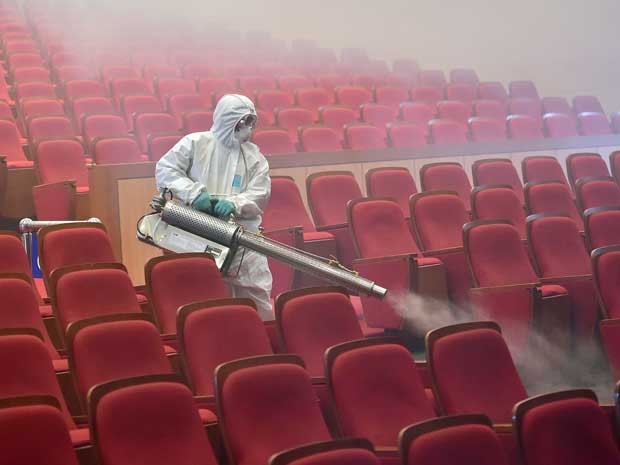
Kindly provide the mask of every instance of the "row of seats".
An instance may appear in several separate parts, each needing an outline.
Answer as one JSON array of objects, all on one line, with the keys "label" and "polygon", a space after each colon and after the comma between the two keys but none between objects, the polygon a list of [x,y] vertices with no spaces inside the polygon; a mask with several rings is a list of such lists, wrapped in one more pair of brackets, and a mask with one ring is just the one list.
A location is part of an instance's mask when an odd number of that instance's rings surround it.
[{"label": "row of seats", "polygon": [[[74,313],[69,317],[75,319],[72,333],[70,324],[66,327],[68,331],[67,336],[72,338],[70,353],[76,354],[76,344],[83,344],[85,357],[89,355],[93,356],[102,357],[109,353],[103,348],[108,347],[117,363],[128,363],[127,357],[128,351],[123,349],[123,345],[119,343],[119,328],[125,326],[135,329],[137,327],[150,328],[147,333],[156,335],[150,339],[137,338],[130,332],[125,335],[128,342],[134,343],[137,339],[141,341],[140,347],[144,350],[149,346],[146,341],[159,341],[152,325],[144,323],[144,318],[137,318],[130,315],[113,323],[119,316],[111,316],[97,322],[93,321],[77,324],[85,318],[93,317],[95,312],[102,314],[117,313],[119,308],[124,308],[129,314],[139,312],[135,305],[131,307],[121,305],[119,299],[126,299],[133,295],[133,290],[123,270],[117,267],[112,267],[104,265],[96,267],[91,264],[81,267],[58,268],[52,274],[52,279],[55,283],[52,293],[57,317],[61,315],[60,307],[65,307]],[[276,302],[276,314],[278,318],[278,327],[286,350],[296,353],[302,356],[309,372],[315,376],[320,376],[324,368],[321,360],[324,349],[323,345],[336,343],[332,337],[341,337],[345,330],[350,338],[360,337],[360,329],[354,330],[357,323],[357,318],[348,298],[342,291],[321,292],[305,290],[289,293],[278,298]],[[196,369],[204,370],[205,365],[204,358],[209,353],[208,347],[217,348],[216,353],[221,354],[222,344],[215,339],[217,335],[225,336],[227,342],[233,341],[253,344],[254,339],[249,339],[248,327],[249,323],[241,324],[243,311],[233,316],[233,308],[217,309],[217,301],[215,305],[207,304],[189,305],[186,312],[181,312],[179,316],[184,322],[177,335],[184,338],[195,334],[197,340],[191,343],[187,340],[179,346],[186,355],[190,349],[195,349],[200,361]],[[168,290],[166,299],[174,298],[176,302],[168,302],[175,310],[180,298],[187,302],[200,297],[195,294],[191,296],[185,292],[179,292],[178,283],[183,283],[186,289],[192,288],[196,291],[204,292],[205,288],[204,283],[208,282],[215,286],[218,274],[213,262],[204,256],[196,257],[171,256],[158,260],[158,265],[163,265],[159,279],[173,280],[177,285],[173,294],[168,291],[173,288],[169,285],[162,285],[162,291]],[[370,438],[377,446],[384,444],[379,438],[386,438],[387,430],[385,422],[374,421],[362,423],[373,430],[377,436],[371,436],[371,430],[359,434]],[[101,359],[97,364],[84,359],[82,366],[86,376],[103,376],[103,366],[111,369],[112,365],[104,363]],[[464,350],[454,347],[454,353],[446,353],[445,358],[448,367],[458,368],[464,374],[470,374],[462,363],[454,362],[455,354],[460,354],[467,359],[471,359]],[[389,369],[395,365],[378,361],[376,367],[396,375],[400,383],[404,382],[408,372],[401,369]],[[364,358],[360,362],[360,369],[364,371],[358,375],[365,379],[383,379],[374,372],[370,372],[368,361]],[[106,327],[110,331],[114,331],[116,336],[112,336],[115,343],[95,347],[87,343],[89,331],[92,344],[102,343]],[[190,324],[191,315],[195,315],[194,324],[202,324],[214,331],[213,336],[208,338],[204,337],[205,328],[191,330],[184,326]],[[473,398],[459,390],[455,395],[464,397],[467,402],[478,402],[482,399],[489,401],[496,400],[493,395],[483,395]],[[256,324],[258,318],[251,305],[245,312],[254,324],[256,330],[265,334],[261,323]],[[81,226],[64,227],[65,232],[71,232],[71,238],[65,235],[64,239],[68,240],[72,238],[71,242],[75,248],[77,233]],[[233,326],[227,331],[215,326],[218,320],[227,316]],[[198,271],[197,264],[199,259],[212,268],[209,277]],[[21,288],[32,296],[34,295],[28,281],[13,278],[13,282],[21,283]],[[342,380],[348,384],[359,378],[347,371],[342,374]],[[501,380],[496,376],[497,370],[488,364],[477,365],[489,369],[488,375],[495,380]],[[185,261],[185,270],[190,274],[180,274],[174,271],[170,266],[178,265]],[[502,363],[500,359],[495,357],[498,353],[498,349],[481,349],[485,354],[493,353],[495,362]],[[61,249],[57,246],[50,250],[49,236],[43,239],[48,244],[47,253],[60,253]],[[152,289],[149,293],[152,303],[163,297]],[[135,370],[138,366],[141,370],[154,366],[144,363],[136,363],[130,367]],[[393,426],[406,414],[407,410],[402,410],[402,415],[391,416]],[[25,302],[32,302],[34,298],[24,299],[16,296],[14,288],[8,295]],[[372,339],[369,343],[360,344],[352,343],[351,349],[372,346]],[[238,339],[230,336],[234,328],[243,332]],[[334,401],[351,401],[351,396],[347,395],[343,397],[337,396]],[[426,397],[422,395],[414,405],[423,405],[427,402]],[[508,408],[504,410],[509,416],[511,407],[507,401],[504,407],[498,406],[488,408]],[[23,320],[17,325],[24,325],[25,312],[19,312],[17,317]],[[432,358],[434,369],[440,369],[440,361]],[[501,377],[503,392],[507,389],[506,377]],[[463,341],[464,346],[472,350],[474,346],[470,341]],[[96,288],[103,286],[108,292],[93,293]],[[388,389],[379,389],[369,388],[374,392],[393,392]],[[480,394],[479,387],[472,386],[473,391],[471,395]],[[403,358],[411,365],[411,357],[402,349],[398,349],[408,355]],[[308,332],[317,335],[322,334],[321,338],[308,338]],[[335,357],[344,352],[344,347],[334,351]],[[415,390],[399,390],[399,392],[418,392],[419,397],[420,387]],[[492,333],[499,334],[497,326],[491,325]],[[212,314],[212,319],[206,319],[199,314]],[[11,279],[1,280],[5,285],[9,286]],[[428,337],[429,344],[434,343],[436,338]],[[357,386],[374,385],[368,382],[363,382]],[[396,434],[400,428],[396,428],[392,441],[396,441]],[[234,302],[238,305],[247,306],[247,302]],[[196,277],[191,284],[187,279],[191,276]],[[59,233],[62,229],[54,228],[51,232]],[[489,240],[481,237],[478,241],[482,243]],[[250,386],[254,383],[243,383],[239,386]],[[24,373],[22,361],[20,365],[20,372]],[[346,409],[349,415],[353,415],[353,410]],[[63,325],[67,322],[59,318],[59,322]],[[78,364],[74,361],[73,368],[78,369]],[[130,352],[137,357],[141,352]],[[331,380],[332,391],[336,381]],[[386,394],[386,400],[395,396]],[[88,369],[94,366],[98,367],[95,371]],[[453,386],[454,382],[449,382],[445,386]],[[243,395],[247,399],[248,392],[244,391]],[[268,337],[263,335],[262,340],[267,341]],[[157,351],[161,354],[165,351],[161,348]],[[434,379],[438,379],[438,373],[434,373]],[[315,312],[319,312],[324,316],[319,317]],[[81,392],[87,392],[86,388],[81,388]],[[336,336],[332,331],[340,332]],[[429,349],[429,354],[433,353],[433,349]],[[166,341],[173,341],[167,336]],[[503,349],[504,353],[508,354],[507,349]],[[9,303],[10,299],[1,301]],[[269,396],[274,399],[280,396]],[[356,420],[354,415],[350,421]],[[220,300],[219,305],[225,305]],[[132,319],[138,321],[129,323]],[[161,342],[156,342],[160,348]],[[112,305],[113,299],[117,304]],[[116,292],[109,292],[112,288]],[[33,323],[26,323],[30,327]],[[351,328],[351,332],[344,328]],[[206,348],[203,344],[210,344]],[[36,314],[36,310],[30,314]],[[213,367],[219,363],[215,362]],[[500,422],[504,420],[493,420]],[[83,312],[88,311],[88,315]],[[513,386],[517,388],[519,384]]]},{"label": "row of seats", "polygon": [[[445,369],[435,375],[436,392],[444,396],[441,412],[457,411],[461,415],[437,418],[422,389],[418,372],[407,350],[395,339],[356,340],[333,346],[326,353],[329,383],[340,425],[338,434],[330,431],[317,405],[311,377],[304,369],[303,361],[294,355],[269,355],[234,360],[219,366],[215,372],[219,419],[229,459],[241,464],[258,463],[281,464],[296,460],[305,463],[339,463],[346,459],[365,464],[398,463],[399,446],[402,463],[434,464],[458,455],[463,463],[515,464],[522,456],[531,464],[562,464],[575,454],[596,460],[588,463],[618,464],[620,459],[612,423],[592,391],[582,390],[549,394],[528,398],[497,325],[475,322],[467,327],[445,327],[429,333],[429,351],[433,367]],[[99,384],[89,392],[88,403],[92,438],[100,464],[122,464],[139,458],[154,464],[169,463],[171,456],[179,463],[218,463],[212,444],[207,440],[191,391],[174,376],[161,373],[132,378],[125,373],[124,378]],[[37,370],[39,375],[37,395],[7,399],[0,406],[0,423],[8,429],[1,446],[11,464],[77,463],[74,446],[59,398],[43,383],[49,371],[41,345],[34,335],[18,334],[0,336],[2,349],[20,355],[22,365]],[[116,329],[117,339],[126,341],[139,327],[120,320]],[[487,395],[469,388],[473,356],[477,357],[476,370]],[[495,418],[509,418],[514,401],[514,431],[481,412],[499,408]],[[336,437],[365,437],[366,441],[326,443]],[[6,370],[23,373],[9,357],[3,361]],[[367,460],[361,460],[350,450],[329,458],[329,451],[351,448]],[[126,354],[106,360],[118,363]],[[97,328],[102,336],[106,323]],[[360,409],[360,405],[370,405],[373,409]],[[588,427],[586,439],[581,432]]]}]

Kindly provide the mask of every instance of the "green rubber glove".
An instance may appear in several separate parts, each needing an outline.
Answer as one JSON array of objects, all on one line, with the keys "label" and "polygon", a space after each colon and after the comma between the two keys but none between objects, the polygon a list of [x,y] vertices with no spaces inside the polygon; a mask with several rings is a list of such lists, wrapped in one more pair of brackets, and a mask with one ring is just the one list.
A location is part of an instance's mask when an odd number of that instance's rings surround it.
[{"label": "green rubber glove", "polygon": [[214,214],[220,218],[224,219],[228,219],[229,216],[235,211],[235,207],[233,203],[227,200],[219,200],[217,204],[215,205],[214,210]]},{"label": "green rubber glove", "polygon": [[208,214],[212,214],[212,200],[207,192],[203,192],[192,202],[192,207],[197,210]]}]

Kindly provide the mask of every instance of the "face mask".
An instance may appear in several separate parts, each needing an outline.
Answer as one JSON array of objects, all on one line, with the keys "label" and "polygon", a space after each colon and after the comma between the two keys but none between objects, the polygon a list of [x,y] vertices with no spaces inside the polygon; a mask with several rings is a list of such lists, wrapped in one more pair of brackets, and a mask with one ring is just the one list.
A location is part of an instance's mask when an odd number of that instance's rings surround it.
[{"label": "face mask", "polygon": [[235,132],[234,135],[235,139],[241,144],[242,144],[250,140],[252,132],[252,128],[250,127],[244,127]]}]

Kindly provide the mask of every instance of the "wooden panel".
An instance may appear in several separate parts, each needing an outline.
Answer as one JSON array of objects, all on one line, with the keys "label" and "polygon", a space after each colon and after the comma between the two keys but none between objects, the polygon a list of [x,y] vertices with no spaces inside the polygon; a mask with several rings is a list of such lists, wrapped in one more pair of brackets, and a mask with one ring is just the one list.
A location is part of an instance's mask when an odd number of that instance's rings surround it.
[{"label": "wooden panel", "polygon": [[18,169],[8,169],[7,190],[5,206],[2,210],[4,216],[19,219],[29,217],[33,217],[35,213],[32,192],[32,187],[37,184],[35,172],[33,168],[22,168]]},{"label": "wooden panel", "polygon": [[90,198],[90,215],[100,219],[106,227],[111,240],[116,257],[120,260],[122,256],[120,230],[118,188],[117,181],[121,179],[153,178],[154,174],[155,163],[151,162],[141,163],[109,165],[94,165],[89,168]]},{"label": "wooden panel", "polygon": [[126,267],[135,285],[144,285],[144,266],[150,258],[161,255],[161,250],[140,242],[136,237],[136,223],[145,214],[150,212],[149,203],[156,193],[155,178],[118,180],[118,198],[122,261]]}]

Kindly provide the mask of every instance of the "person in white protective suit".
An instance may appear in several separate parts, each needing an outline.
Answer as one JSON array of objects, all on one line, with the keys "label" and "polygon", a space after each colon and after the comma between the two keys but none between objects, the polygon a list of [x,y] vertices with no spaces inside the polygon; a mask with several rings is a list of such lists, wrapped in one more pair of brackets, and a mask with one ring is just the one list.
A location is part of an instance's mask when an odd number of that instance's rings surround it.
[{"label": "person in white protective suit", "polygon": [[[257,121],[256,110],[251,100],[241,95],[229,94],[220,99],[214,111],[214,123],[210,131],[186,135],[158,161],[156,168],[157,189],[169,188],[176,198],[202,212],[226,219],[232,214],[237,222],[247,230],[257,232],[262,220],[262,212],[270,196],[271,185],[268,162],[255,144],[248,141]],[[239,248],[224,278],[231,290],[233,296],[253,299],[263,320],[274,319],[270,301],[272,278],[266,257],[248,249]]]}]

